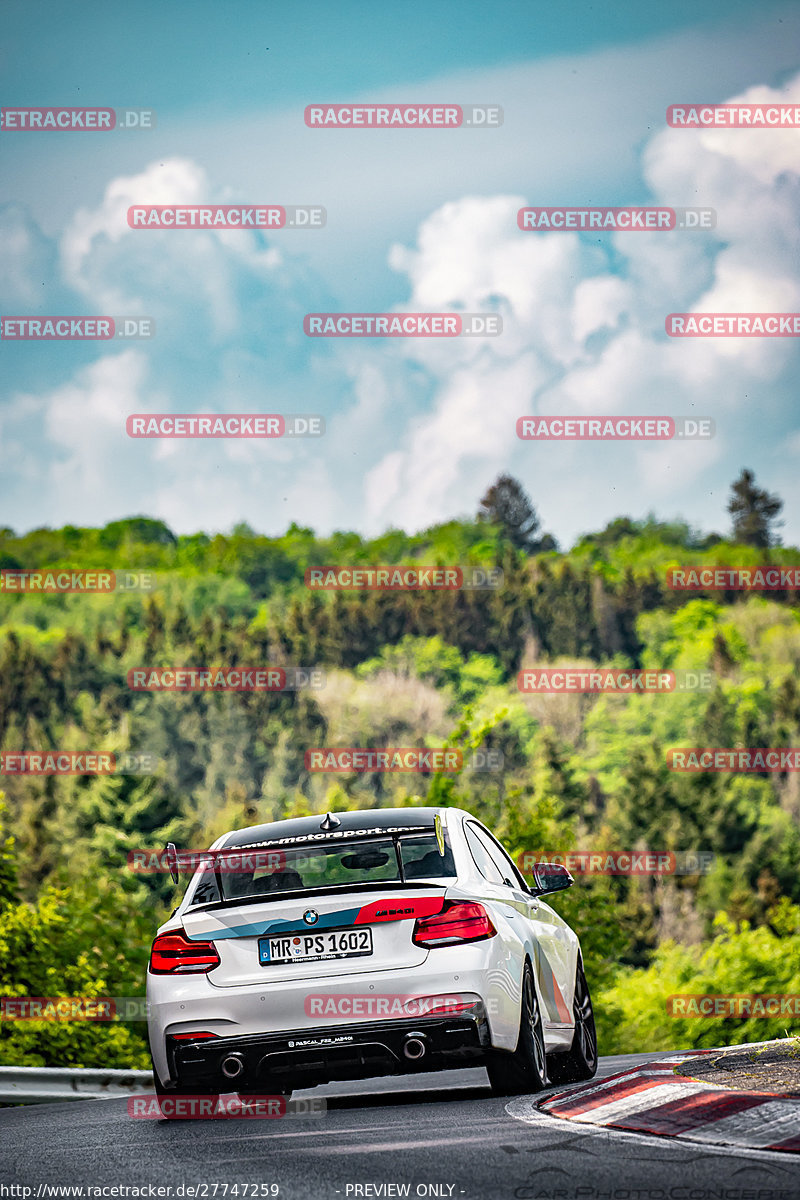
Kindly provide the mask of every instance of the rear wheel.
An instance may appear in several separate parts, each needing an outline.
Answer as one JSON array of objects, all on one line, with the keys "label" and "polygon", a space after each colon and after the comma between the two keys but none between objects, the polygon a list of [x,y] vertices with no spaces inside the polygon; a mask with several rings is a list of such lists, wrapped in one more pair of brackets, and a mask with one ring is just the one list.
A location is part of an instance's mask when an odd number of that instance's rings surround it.
[{"label": "rear wheel", "polygon": [[597,1051],[597,1040],[592,1003],[582,964],[579,958],[577,967],[573,1006],[575,1026],[572,1044],[568,1052],[549,1055],[547,1064],[551,1082],[557,1084],[578,1082],[590,1079],[596,1074],[598,1060]]},{"label": "rear wheel", "polygon": [[517,1046],[513,1052],[494,1050],[490,1052],[486,1066],[493,1092],[497,1095],[515,1095],[536,1092],[547,1086],[547,1064],[541,1012],[535,987],[533,972],[530,963],[526,961],[523,973],[521,1004],[521,1015]]}]

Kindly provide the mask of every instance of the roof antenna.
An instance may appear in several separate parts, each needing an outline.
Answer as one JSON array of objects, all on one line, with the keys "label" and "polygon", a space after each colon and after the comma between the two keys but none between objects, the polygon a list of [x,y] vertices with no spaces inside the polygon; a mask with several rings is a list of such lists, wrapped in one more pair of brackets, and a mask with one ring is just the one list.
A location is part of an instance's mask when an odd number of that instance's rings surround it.
[{"label": "roof antenna", "polygon": [[320,830],[329,831],[338,827],[341,823],[340,819],[335,816],[331,813],[328,813],[320,825]]}]

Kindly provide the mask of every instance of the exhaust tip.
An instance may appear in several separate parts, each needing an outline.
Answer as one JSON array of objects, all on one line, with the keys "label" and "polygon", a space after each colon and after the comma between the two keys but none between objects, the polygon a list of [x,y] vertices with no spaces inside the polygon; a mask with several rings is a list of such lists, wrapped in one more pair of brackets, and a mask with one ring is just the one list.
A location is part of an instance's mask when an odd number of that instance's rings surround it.
[{"label": "exhaust tip", "polygon": [[230,1054],[222,1061],[221,1070],[224,1076],[229,1079],[233,1079],[237,1078],[244,1072],[245,1066],[243,1058],[238,1054]]},{"label": "exhaust tip", "polygon": [[412,1060],[418,1060],[424,1057],[427,1052],[427,1041],[423,1035],[410,1034],[406,1038],[403,1045],[403,1052],[406,1058]]}]

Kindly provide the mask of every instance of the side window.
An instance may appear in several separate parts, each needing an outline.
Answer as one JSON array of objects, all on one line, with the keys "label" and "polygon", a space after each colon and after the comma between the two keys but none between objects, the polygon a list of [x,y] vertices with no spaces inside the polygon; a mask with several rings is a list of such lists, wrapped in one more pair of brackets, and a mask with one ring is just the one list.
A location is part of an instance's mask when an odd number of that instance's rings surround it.
[{"label": "side window", "polygon": [[445,854],[440,856],[436,837],[402,837],[399,841],[405,879],[452,877],[456,875],[455,865],[449,841],[445,833]]},{"label": "side window", "polygon": [[512,861],[500,845],[483,830],[478,827],[473,827],[474,834],[501,875],[501,879],[512,886],[524,890],[520,876]]},{"label": "side window", "polygon": [[191,905],[198,905],[220,901],[219,892],[215,874],[209,870],[200,877],[191,899]]},{"label": "side window", "polygon": [[472,857],[481,874],[489,881],[498,884],[503,884],[503,874],[487,851],[482,842],[478,837],[478,829],[470,823],[465,825],[465,833]]}]

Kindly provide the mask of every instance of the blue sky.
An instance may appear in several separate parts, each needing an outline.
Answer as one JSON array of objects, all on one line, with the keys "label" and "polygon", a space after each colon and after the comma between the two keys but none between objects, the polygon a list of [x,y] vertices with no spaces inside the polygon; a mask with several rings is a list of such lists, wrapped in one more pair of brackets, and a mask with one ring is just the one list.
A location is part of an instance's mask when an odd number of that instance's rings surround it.
[{"label": "blue sky", "polygon": [[[800,9],[781,4],[756,13],[745,3],[625,5],[452,2],[404,4],[112,3],[5,3],[0,56],[3,105],[136,105],[157,110],[157,129],[139,133],[0,133],[0,303],[3,314],[147,313],[157,321],[153,342],[105,346],[0,342],[0,521],[19,530],[67,522],[96,524],[138,512],[160,517],[178,531],[228,529],[239,519],[276,534],[294,520],[320,530],[414,528],[474,511],[482,491],[503,470],[521,478],[548,528],[564,542],[618,515],[681,515],[704,528],[725,529],[728,485],[745,464],[786,500],[784,539],[800,541],[796,460],[799,447],[795,342],[675,344],[663,336],[663,319],[671,310],[800,311],[797,273],[800,130],[684,132],[665,129],[666,104],[683,101],[800,100]],[[312,341],[301,332],[306,311],[449,309],[501,311],[506,333],[494,342]],[[519,414],[570,413],[710,414],[718,425],[713,443],[649,445],[523,445],[514,433]],[[131,442],[124,419],[131,412],[321,412],[329,423],[326,438],[305,443]],[[628,204],[712,205],[720,222],[714,234],[521,234],[514,221],[520,204]],[[134,203],[317,203],[328,209],[325,230],[268,234],[129,231],[123,211]],[[305,104],[353,100],[500,103],[506,118],[498,131],[306,130]]]},{"label": "blue sky", "polygon": [[[441,73],[544,60],[554,56],[628,45],[674,31],[746,27],[752,16],[752,4],[744,0],[699,5],[691,0],[658,5],[629,2],[609,6],[585,2],[555,5],[532,0],[487,4],[458,0],[418,0],[394,6],[377,4],[372,0],[281,4],[262,0],[141,2],[133,6],[102,0],[88,2],[7,0],[4,6],[3,78],[16,103],[75,103],[80,96],[123,93],[131,104],[144,95],[152,106],[190,115],[210,108],[233,115],[245,108],[304,103],[320,87],[344,99],[392,83],[419,84]],[[780,7],[765,10],[764,25],[779,22]]]}]

